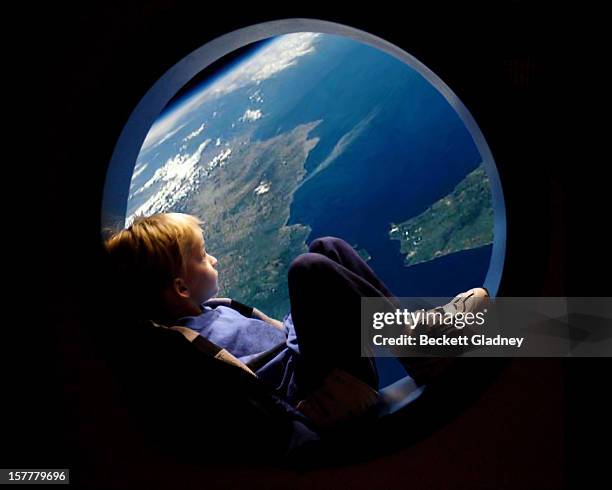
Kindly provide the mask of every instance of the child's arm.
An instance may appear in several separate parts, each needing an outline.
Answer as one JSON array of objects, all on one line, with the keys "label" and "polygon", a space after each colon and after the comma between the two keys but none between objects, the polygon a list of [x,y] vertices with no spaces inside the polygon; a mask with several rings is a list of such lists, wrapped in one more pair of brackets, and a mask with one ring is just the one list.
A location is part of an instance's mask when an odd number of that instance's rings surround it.
[{"label": "child's arm", "polygon": [[284,331],[284,326],[282,322],[278,320],[269,317],[265,314],[256,308],[253,308],[253,311],[252,318],[256,318],[262,320],[278,329],[282,331]]},{"label": "child's arm", "polygon": [[[250,316],[251,318],[255,318],[263,321],[269,324],[282,331],[284,331],[284,326],[282,322],[278,320],[269,317],[265,314],[256,308],[252,306],[252,312]],[[221,305],[229,307],[232,307],[232,303],[236,303],[235,300],[231,300],[230,298],[213,298],[203,303],[208,306],[215,307]],[[244,308],[248,308],[247,305],[238,304],[243,308],[233,308],[239,311]],[[248,317],[248,314],[244,315]]]},{"label": "child's arm", "polygon": [[210,306],[208,307],[214,308],[221,305],[224,306],[231,307],[231,299],[229,298],[222,298],[216,297],[208,300],[203,303],[206,306]]}]

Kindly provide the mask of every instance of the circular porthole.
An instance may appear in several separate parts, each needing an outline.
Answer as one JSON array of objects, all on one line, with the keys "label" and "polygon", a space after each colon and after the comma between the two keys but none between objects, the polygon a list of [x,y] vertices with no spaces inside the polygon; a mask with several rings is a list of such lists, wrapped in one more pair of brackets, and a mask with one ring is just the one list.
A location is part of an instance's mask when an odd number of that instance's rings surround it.
[{"label": "circular porthole", "polygon": [[449,296],[482,284],[495,296],[503,270],[506,228],[504,198],[493,156],[474,118],[446,84],[414,57],[380,38],[343,25],[311,19],[289,19],[250,26],[215,39],[185,57],[163,75],[138,103],[118,140],[108,171],[102,212],[104,227],[122,226],[135,215],[171,211],[195,214],[203,221],[207,247],[218,259],[220,295],[237,298],[281,319],[289,309],[287,268],[315,237],[333,235],[348,241],[397,296]]}]

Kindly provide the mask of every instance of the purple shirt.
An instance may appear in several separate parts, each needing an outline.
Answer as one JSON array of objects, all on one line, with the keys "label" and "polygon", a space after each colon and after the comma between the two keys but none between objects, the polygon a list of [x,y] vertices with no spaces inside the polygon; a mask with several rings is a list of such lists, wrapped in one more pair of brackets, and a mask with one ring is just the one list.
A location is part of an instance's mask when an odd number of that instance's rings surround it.
[{"label": "purple shirt", "polygon": [[273,388],[278,395],[290,403],[298,402],[295,398],[297,388],[295,380],[295,366],[300,353],[292,318],[289,312],[283,319],[284,332],[261,320],[253,318],[247,318],[232,308],[224,306],[211,307],[202,305],[203,313],[197,316],[189,316],[179,319],[178,323],[196,331],[212,342],[224,348],[245,364],[258,355],[282,343],[286,346],[272,359],[255,371],[259,378]]}]

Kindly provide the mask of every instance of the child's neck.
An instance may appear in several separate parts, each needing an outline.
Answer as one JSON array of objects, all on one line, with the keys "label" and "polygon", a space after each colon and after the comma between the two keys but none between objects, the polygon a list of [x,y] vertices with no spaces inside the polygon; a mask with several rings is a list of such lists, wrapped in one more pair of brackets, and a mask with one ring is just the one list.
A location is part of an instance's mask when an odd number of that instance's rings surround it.
[{"label": "child's neck", "polygon": [[198,305],[190,303],[186,303],[184,304],[178,305],[170,311],[167,311],[167,318],[161,319],[163,324],[170,324],[181,318],[189,316],[199,316],[204,312],[202,308]]},{"label": "child's neck", "polygon": [[185,305],[184,310],[181,316],[197,316],[203,313],[203,309],[198,305],[194,303],[190,303]]}]

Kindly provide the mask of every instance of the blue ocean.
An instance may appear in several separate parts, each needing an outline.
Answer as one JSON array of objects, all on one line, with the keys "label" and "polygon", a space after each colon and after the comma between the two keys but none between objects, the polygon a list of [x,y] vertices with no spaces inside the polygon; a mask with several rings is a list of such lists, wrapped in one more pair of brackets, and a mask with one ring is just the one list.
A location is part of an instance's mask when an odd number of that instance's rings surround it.
[{"label": "blue ocean", "polygon": [[[365,128],[326,169],[318,173],[299,188],[294,197],[289,224],[297,223],[308,224],[312,229],[308,241],[327,235],[338,236],[367,250],[372,257],[369,264],[397,296],[452,296],[462,290],[482,285],[488,268],[492,245],[445,256],[431,262],[404,268],[399,241],[388,240],[391,225],[418,215],[437,200],[450,192],[471,171],[481,163],[481,157],[469,133],[455,111],[432,85],[404,63],[374,48],[335,36],[327,36],[318,48],[322,54],[305,60],[295,69],[276,82],[279,87],[267,87],[267,91],[277,91],[266,109],[276,115],[257,130],[256,138],[264,139],[303,123],[319,119],[324,120],[309,136],[321,138],[306,162],[306,169],[310,174],[328,157],[342,136],[349,133],[371,114],[376,114]],[[284,80],[287,76],[304,82],[310,88],[296,97],[293,80]],[[275,112],[274,101],[285,101],[280,108]],[[330,67],[329,58],[337,61]]]}]

